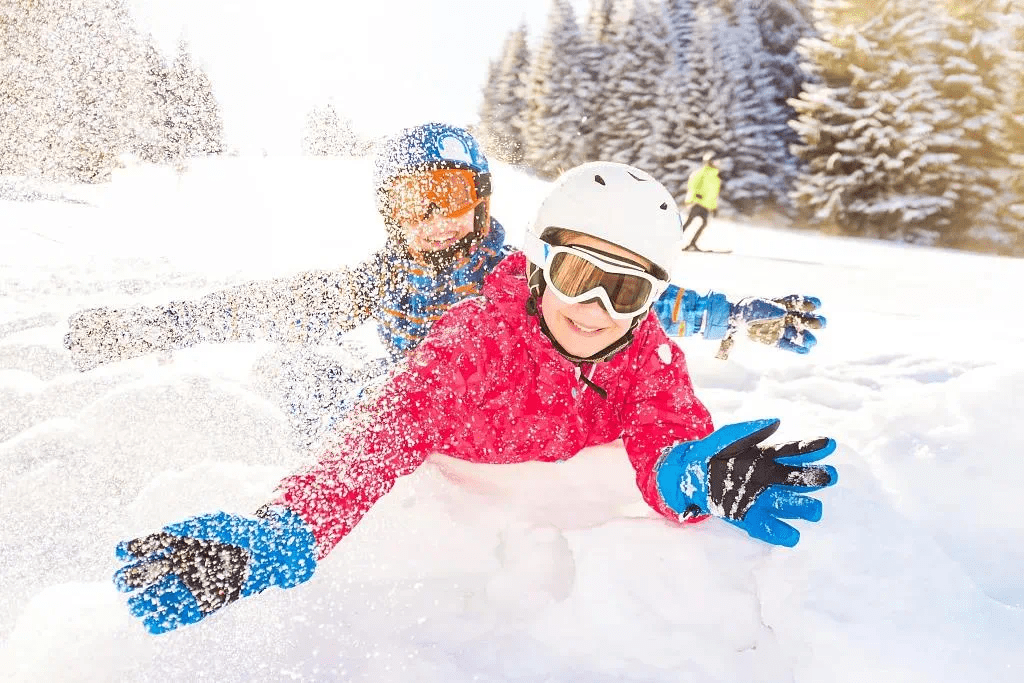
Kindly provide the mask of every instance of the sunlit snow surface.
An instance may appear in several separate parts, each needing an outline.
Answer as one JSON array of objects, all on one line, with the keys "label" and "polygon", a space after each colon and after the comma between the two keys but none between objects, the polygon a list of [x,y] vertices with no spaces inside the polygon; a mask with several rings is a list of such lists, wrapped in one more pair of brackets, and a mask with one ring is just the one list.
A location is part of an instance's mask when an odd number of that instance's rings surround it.
[{"label": "sunlit snow surface", "polygon": [[[438,458],[398,484],[302,586],[241,601],[199,624],[164,636],[149,636],[111,585],[115,543],[210,510],[252,512],[303,456],[292,450],[286,419],[256,389],[253,366],[270,345],[209,346],[77,372],[62,345],[68,314],[85,307],[162,303],[255,278],[355,263],[384,239],[374,212],[366,162],[261,158],[199,162],[186,176],[155,169],[126,170],[110,185],[66,192],[88,204],[0,201],[0,677],[5,681],[700,681],[1024,681],[1024,515],[1024,431],[1018,418],[1024,374],[1020,295],[1024,288],[1024,262],[789,232],[713,220],[705,247],[732,246],[734,255],[680,254],[678,284],[735,295],[804,293],[821,297],[829,325],[805,359],[740,340],[727,361],[715,360],[716,342],[682,341],[699,395],[721,424],[769,416],[782,418],[781,439],[835,436],[840,484],[822,493],[824,520],[806,525],[796,549],[768,548],[718,520],[678,529],[657,518],[641,501],[620,445],[593,449],[566,463],[484,467]],[[499,166],[494,211],[516,241],[545,184]],[[371,328],[354,335],[369,346],[376,342]]]}]

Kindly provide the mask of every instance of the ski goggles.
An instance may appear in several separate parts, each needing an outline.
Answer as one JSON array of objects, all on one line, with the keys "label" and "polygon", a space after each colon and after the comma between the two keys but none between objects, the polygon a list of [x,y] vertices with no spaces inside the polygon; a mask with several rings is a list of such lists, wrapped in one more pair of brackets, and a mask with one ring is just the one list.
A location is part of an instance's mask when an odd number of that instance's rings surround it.
[{"label": "ski goggles", "polygon": [[414,224],[421,223],[439,215],[449,218],[458,217],[477,207],[484,200],[478,196],[474,171],[462,169],[435,169],[395,177],[388,185],[387,194],[388,210],[392,219],[401,224]]},{"label": "ski goggles", "polygon": [[618,319],[630,319],[645,312],[663,293],[668,284],[649,273],[637,264],[585,246],[552,246],[528,231],[523,249],[528,259],[542,269],[545,281],[562,301],[569,304],[596,299],[600,300],[611,317]]}]

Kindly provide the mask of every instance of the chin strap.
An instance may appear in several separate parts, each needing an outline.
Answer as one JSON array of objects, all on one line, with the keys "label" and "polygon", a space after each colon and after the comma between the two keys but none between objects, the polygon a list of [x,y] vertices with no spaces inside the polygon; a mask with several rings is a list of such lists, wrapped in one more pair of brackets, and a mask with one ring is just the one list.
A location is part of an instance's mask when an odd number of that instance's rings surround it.
[{"label": "chin strap", "polygon": [[[607,399],[607,391],[595,384],[588,375],[583,373],[582,370],[581,365],[576,366],[580,369],[579,378],[585,385],[589,387],[604,399]],[[591,374],[593,373],[593,364]]]}]

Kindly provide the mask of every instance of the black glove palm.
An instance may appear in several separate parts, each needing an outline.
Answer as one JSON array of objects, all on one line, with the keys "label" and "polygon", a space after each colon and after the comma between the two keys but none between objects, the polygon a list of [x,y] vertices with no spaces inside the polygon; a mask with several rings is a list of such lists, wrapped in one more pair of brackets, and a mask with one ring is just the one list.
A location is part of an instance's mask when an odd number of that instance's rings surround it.
[{"label": "black glove palm", "polygon": [[729,520],[742,521],[762,493],[775,484],[809,489],[815,489],[831,485],[833,477],[828,467],[784,464],[777,459],[795,458],[801,462],[803,457],[814,453],[816,460],[829,445],[832,439],[820,438],[806,442],[791,442],[767,446],[756,445],[777,429],[778,422],[728,447],[711,458],[708,465],[708,498],[712,510]]},{"label": "black glove palm", "polygon": [[169,575],[175,575],[192,596],[203,616],[213,612],[238,599],[245,579],[250,556],[243,548],[229,544],[161,532],[127,542],[124,546],[128,558],[159,558],[130,566],[119,575],[119,586],[125,591],[144,588],[157,583]]}]

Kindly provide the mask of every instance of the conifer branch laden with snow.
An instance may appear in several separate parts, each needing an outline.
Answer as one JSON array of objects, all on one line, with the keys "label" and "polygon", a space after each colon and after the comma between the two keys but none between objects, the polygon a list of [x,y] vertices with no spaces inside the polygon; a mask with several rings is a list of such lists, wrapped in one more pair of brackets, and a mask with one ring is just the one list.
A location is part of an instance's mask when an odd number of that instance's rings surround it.
[{"label": "conifer branch laden with snow", "polygon": [[525,162],[543,177],[553,178],[562,171],[580,164],[585,160],[584,139],[585,114],[592,83],[580,55],[584,45],[584,39],[572,7],[567,0],[553,0],[546,30],[531,60],[525,90],[527,104],[524,130]]}]

